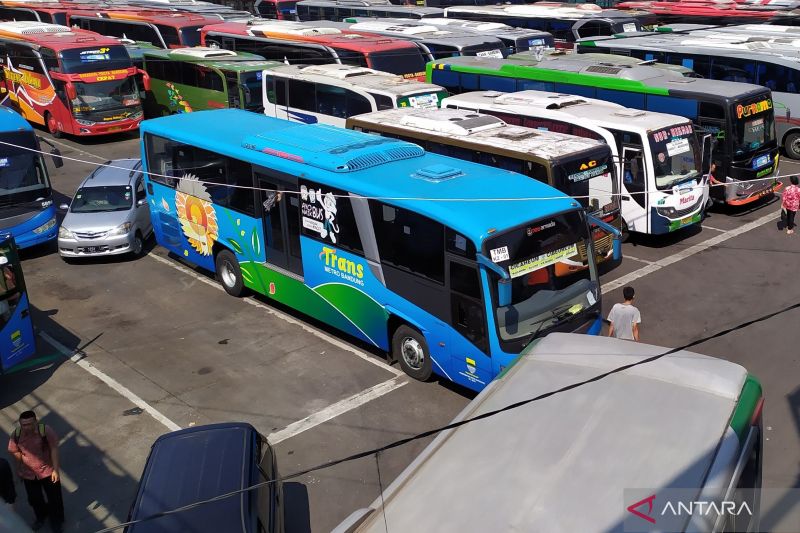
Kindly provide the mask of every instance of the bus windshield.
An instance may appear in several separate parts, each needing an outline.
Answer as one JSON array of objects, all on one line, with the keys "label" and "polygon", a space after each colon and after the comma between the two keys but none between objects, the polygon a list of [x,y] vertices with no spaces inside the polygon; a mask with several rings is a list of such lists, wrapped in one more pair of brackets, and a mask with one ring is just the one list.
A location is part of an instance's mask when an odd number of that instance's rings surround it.
[{"label": "bus windshield", "polygon": [[97,48],[80,48],[64,50],[60,52],[61,72],[67,74],[95,72],[99,70],[107,70],[126,69],[132,66],[131,59],[124,46],[108,46]]},{"label": "bus windshield", "polygon": [[772,109],[772,102],[770,98],[759,97],[750,100],[746,103],[738,104],[733,106],[732,117],[734,133],[732,138],[734,154],[738,156],[745,155],[758,150],[772,142],[776,139],[774,116]]},{"label": "bus windshield", "polygon": [[691,179],[695,179],[699,174],[695,157],[698,152],[697,140],[694,134],[692,124],[687,124],[675,126],[652,132],[648,135],[655,172],[655,181],[657,190],[667,190],[680,183]]},{"label": "bus windshield", "polygon": [[[262,85],[262,71],[241,72],[240,78],[240,82],[244,90],[245,96],[245,109],[263,112]],[[246,97],[249,93],[249,98]]]},{"label": "bus windshield", "polygon": [[577,210],[538,220],[530,224],[504,233],[487,241],[486,247],[492,260],[507,272],[511,279],[511,300],[509,305],[501,306],[496,299],[494,304],[500,339],[507,342],[524,341],[555,328],[594,305],[600,298],[597,272],[593,262],[589,261],[589,267],[568,276],[558,276],[557,264],[572,258],[589,247],[589,234],[582,214]]},{"label": "bus windshield", "polygon": [[424,75],[426,68],[426,61],[420,49],[415,47],[414,48],[390,50],[382,52],[369,52],[370,68],[381,71],[402,75],[406,78],[420,76]]},{"label": "bus windshield", "polygon": [[38,150],[33,132],[5,132],[0,139],[10,145],[2,145],[2,156],[0,156],[0,207],[8,207],[24,203],[47,200],[50,196],[50,185],[47,171],[40,154],[24,149],[28,148]]},{"label": "bus windshield", "polygon": [[181,42],[182,46],[190,47],[199,46],[201,43],[201,35],[200,30],[204,26],[200,25],[198,26],[192,26],[186,27],[179,29],[182,41]]},{"label": "bus windshield", "polygon": [[606,145],[602,151],[588,156],[583,154],[579,157],[559,163],[554,169],[554,186],[558,189],[573,197],[592,213],[603,209],[606,213],[613,210],[613,206],[608,204],[609,200],[614,204],[616,196],[615,191],[616,180],[609,180],[607,190],[598,189],[594,186],[591,192],[595,194],[602,194],[602,199],[590,195],[590,180],[610,175],[613,171],[613,165],[611,151]]},{"label": "bus windshield", "polygon": [[78,97],[71,102],[73,112],[76,117],[92,119],[94,113],[102,113],[102,118],[94,117],[100,120],[116,120],[108,117],[107,111],[122,110],[129,107],[130,114],[139,111],[140,101],[137,86],[133,77],[127,77],[123,79],[92,83],[78,82],[74,83]]}]

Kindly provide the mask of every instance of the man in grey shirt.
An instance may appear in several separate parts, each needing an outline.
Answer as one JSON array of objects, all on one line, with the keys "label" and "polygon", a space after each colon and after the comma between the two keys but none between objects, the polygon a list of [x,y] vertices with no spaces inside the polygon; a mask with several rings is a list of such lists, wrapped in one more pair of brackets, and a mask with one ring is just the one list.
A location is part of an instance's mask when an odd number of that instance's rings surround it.
[{"label": "man in grey shirt", "polygon": [[608,335],[616,338],[630,340],[639,341],[639,326],[641,319],[639,310],[633,304],[635,293],[632,287],[628,286],[623,288],[623,292],[624,302],[615,304],[612,308],[608,316],[608,320],[610,324]]}]

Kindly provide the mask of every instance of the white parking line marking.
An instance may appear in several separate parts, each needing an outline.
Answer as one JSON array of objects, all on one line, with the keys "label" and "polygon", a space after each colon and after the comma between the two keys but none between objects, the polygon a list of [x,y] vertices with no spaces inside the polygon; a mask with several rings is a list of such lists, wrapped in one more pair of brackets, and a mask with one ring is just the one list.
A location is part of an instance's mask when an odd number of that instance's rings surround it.
[{"label": "white parking line marking", "polygon": [[[367,353],[362,351],[295,318],[252,298],[242,298],[244,302],[264,310],[268,313],[289,323],[298,326],[305,331],[341,349],[351,353],[366,361],[379,367],[397,376],[405,375],[402,371],[379,360]],[[196,272],[176,262],[151,253],[148,257],[182,272],[223,292],[225,291],[219,284]]]},{"label": "white parking line marking", "polygon": [[719,235],[698,244],[689,247],[675,254],[666,257],[623,276],[604,284],[602,288],[602,293],[606,293],[625,286],[636,280],[705,250],[770,222],[775,222],[779,212],[775,211],[751,222],[745,224],[735,229],[727,231]]},{"label": "white parking line marking", "polygon": [[726,230],[707,225],[708,224],[702,224],[702,229],[707,229],[719,232],[724,233],[729,230]]},{"label": "white parking line marking", "polygon": [[293,423],[281,430],[270,434],[267,438],[270,444],[274,445],[315,427],[382,396],[407,384],[408,380],[401,375],[392,379],[378,384],[359,393],[329,406],[303,419]]},{"label": "white parking line marking", "polygon": [[654,262],[652,261],[651,261],[639,258],[629,255],[625,254],[623,257],[625,258],[623,259],[631,259],[631,260],[647,264],[651,264]]},{"label": "white parking line marking", "polygon": [[39,331],[39,335],[46,341],[62,353],[64,356],[72,361],[92,375],[96,377],[129,401],[149,414],[156,420],[172,431],[180,430],[182,428],[150,405],[137,395],[111,377],[101,371],[85,358],[80,356],[43,331]]}]

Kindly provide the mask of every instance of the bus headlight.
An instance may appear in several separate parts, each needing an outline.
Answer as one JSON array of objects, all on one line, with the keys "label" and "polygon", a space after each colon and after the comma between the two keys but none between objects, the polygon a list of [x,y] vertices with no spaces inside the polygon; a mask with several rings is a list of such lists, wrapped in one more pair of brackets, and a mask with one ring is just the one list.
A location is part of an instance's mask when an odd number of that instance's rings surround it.
[{"label": "bus headlight", "polygon": [[114,236],[127,235],[131,227],[131,222],[126,222],[115,228],[107,233],[108,236]]},{"label": "bus headlight", "polygon": [[67,229],[62,225],[63,226],[59,227],[58,234],[58,238],[63,239],[68,239],[72,240],[75,239],[75,235],[69,230]]},{"label": "bus headlight", "polygon": [[42,225],[34,229],[33,232],[36,234],[41,234],[55,227],[56,223],[56,218],[52,216],[52,218]]},{"label": "bus headlight", "polygon": [[143,117],[143,111],[139,111],[137,112],[132,114],[129,118],[132,119],[138,119]]},{"label": "bus headlight", "polygon": [[76,117],[75,121],[80,125],[85,126],[92,126],[96,123],[95,122],[82,119],[77,119]]}]

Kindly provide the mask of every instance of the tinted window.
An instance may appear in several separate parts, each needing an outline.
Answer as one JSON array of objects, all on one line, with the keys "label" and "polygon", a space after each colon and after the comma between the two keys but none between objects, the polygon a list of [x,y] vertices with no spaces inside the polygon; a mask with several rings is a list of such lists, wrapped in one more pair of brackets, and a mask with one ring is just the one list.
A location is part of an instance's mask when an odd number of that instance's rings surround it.
[{"label": "tinted window", "polygon": [[192,66],[194,69],[196,77],[196,86],[200,88],[222,92],[224,89],[223,79],[219,73],[212,69],[201,65],[193,64]]},{"label": "tinted window", "polygon": [[199,46],[201,43],[201,37],[200,28],[203,26],[190,26],[188,27],[181,28],[179,32],[180,36],[180,46]]},{"label": "tinted window", "polygon": [[315,112],[317,112],[315,92],[315,84],[308,82],[291,79],[289,81],[289,93],[290,101],[289,106],[295,108]]},{"label": "tinted window", "polygon": [[383,263],[396,267],[440,283],[444,283],[444,229],[443,225],[419,214],[372,200],[370,206],[380,256]]},{"label": "tinted window", "polygon": [[301,182],[300,193],[301,200],[302,234],[308,237],[323,241],[356,253],[363,254],[363,249],[357,225],[349,197],[345,192],[312,182]]},{"label": "tinted window", "polygon": [[374,93],[368,93],[375,99],[377,110],[391,109],[395,107],[393,100],[390,96]]},{"label": "tinted window", "polygon": [[[322,114],[343,118],[347,118],[347,90],[341,87],[331,86],[323,84],[317,84],[317,106],[316,111]],[[294,99],[294,93],[292,97]]]},{"label": "tinted window", "polygon": [[343,64],[364,67],[368,66],[366,57],[363,52],[349,50],[338,48],[333,48],[339,58],[340,62]]},{"label": "tinted window", "polygon": [[177,29],[173,27],[164,25],[155,25],[164,41],[168,47],[178,47],[181,43],[180,38]]},{"label": "tinted window", "polygon": [[474,244],[471,240],[456,232],[448,228],[446,230],[446,247],[448,252],[463,256],[469,259],[475,259],[476,251]]},{"label": "tinted window", "polygon": [[61,68],[64,73],[81,73],[94,72],[100,70],[125,69],[129,68],[132,64],[130,57],[125,47],[121,46],[112,46],[77,48],[60,51]]},{"label": "tinted window", "polygon": [[347,91],[347,116],[352,116],[365,113],[368,113],[372,111],[372,106],[367,98],[353,91]]}]

